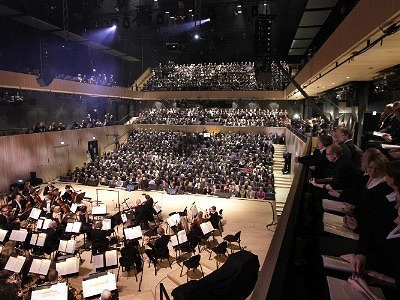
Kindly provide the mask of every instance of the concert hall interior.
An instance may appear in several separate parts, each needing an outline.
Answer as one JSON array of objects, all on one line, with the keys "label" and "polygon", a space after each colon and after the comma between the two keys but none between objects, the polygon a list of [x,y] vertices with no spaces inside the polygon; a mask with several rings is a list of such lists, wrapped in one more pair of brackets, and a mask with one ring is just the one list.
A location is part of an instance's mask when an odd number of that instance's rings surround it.
[{"label": "concert hall interior", "polygon": [[400,299],[400,0],[1,0],[0,1],[0,299],[20,300],[125,299],[226,300]]}]

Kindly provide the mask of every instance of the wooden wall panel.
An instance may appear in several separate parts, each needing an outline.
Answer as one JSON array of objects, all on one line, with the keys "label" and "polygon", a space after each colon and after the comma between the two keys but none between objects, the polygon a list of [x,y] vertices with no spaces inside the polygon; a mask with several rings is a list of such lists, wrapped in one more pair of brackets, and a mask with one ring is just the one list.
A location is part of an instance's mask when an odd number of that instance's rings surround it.
[{"label": "wooden wall panel", "polygon": [[[122,136],[131,130],[131,125],[114,126],[62,131],[0,137],[0,172],[2,175],[0,178],[0,191],[6,191],[9,185],[20,178],[29,178],[29,172],[36,171],[38,177],[48,180],[54,179],[67,172],[68,168],[73,168],[77,165],[80,166],[89,159],[87,153],[88,141],[93,140],[93,137],[98,140],[99,154],[108,146],[113,144],[115,134]],[[63,140],[64,145],[60,145]]]}]

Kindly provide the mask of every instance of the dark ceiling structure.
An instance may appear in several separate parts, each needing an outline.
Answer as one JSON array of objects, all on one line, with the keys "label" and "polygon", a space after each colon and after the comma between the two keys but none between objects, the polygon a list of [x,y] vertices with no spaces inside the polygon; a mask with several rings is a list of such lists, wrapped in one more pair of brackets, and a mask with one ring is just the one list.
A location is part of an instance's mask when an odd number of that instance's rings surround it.
[{"label": "dark ceiling structure", "polygon": [[[296,64],[306,60],[318,49],[356,4],[358,0],[224,0],[0,0],[0,17],[11,22],[18,22],[82,45],[90,46],[93,50],[112,55],[128,62],[136,62],[142,66],[135,71],[141,73],[146,67],[170,60],[180,63],[254,61],[255,45],[254,38],[256,21],[260,15],[269,14],[272,18],[271,48],[275,57]],[[90,32],[117,25],[115,37],[111,40],[100,42],[89,41]]]}]

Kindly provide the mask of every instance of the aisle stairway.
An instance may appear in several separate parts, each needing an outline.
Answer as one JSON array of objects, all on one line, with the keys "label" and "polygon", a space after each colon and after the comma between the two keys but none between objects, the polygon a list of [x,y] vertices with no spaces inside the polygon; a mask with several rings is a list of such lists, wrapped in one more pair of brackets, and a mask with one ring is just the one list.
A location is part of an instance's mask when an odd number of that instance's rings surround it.
[{"label": "aisle stairway", "polygon": [[282,172],[284,165],[283,153],[285,152],[287,146],[278,144],[274,144],[275,151],[274,156],[273,162],[275,185],[276,199],[276,203],[277,215],[280,216],[283,210],[284,205],[292,183],[293,177],[288,174],[283,175]]}]

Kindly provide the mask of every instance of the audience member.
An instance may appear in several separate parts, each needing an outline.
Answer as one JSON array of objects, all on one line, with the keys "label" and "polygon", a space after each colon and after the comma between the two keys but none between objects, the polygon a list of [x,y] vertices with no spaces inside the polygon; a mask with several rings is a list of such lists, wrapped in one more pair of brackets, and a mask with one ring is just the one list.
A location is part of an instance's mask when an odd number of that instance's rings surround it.
[{"label": "audience member", "polygon": [[[247,62],[235,63],[230,63],[214,64],[216,63],[202,64],[179,65],[169,61],[165,66],[160,64],[152,70],[151,76],[142,89],[143,91],[184,90],[281,90],[285,88],[288,83],[288,79],[274,63],[271,64],[272,78],[270,83],[266,84],[257,82],[255,72],[254,63]],[[289,70],[288,64],[281,62],[285,69]]]}]

